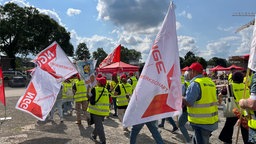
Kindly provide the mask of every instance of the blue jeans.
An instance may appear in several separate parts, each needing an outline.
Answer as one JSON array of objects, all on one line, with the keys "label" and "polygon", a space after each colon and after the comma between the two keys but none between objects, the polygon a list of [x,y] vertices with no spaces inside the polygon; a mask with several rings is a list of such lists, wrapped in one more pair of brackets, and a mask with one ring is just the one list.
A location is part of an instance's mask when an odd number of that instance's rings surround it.
[{"label": "blue jeans", "polygon": [[254,143],[256,143],[256,130],[249,128],[249,142]]},{"label": "blue jeans", "polygon": [[56,107],[58,110],[59,116],[62,120],[63,116],[62,101],[63,100],[56,100],[56,101],[52,109],[49,114],[49,119],[53,120],[54,115]]},{"label": "blue jeans", "polygon": [[163,118],[161,121],[161,125],[164,125],[165,121],[165,119],[169,121],[169,122],[172,126],[174,128],[178,126],[176,124],[172,117],[167,117],[169,118]]},{"label": "blue jeans", "polygon": [[72,111],[72,101],[68,101],[64,100],[63,103],[63,112],[66,113],[69,111]]},{"label": "blue jeans", "polygon": [[181,112],[183,113],[179,116],[178,123],[179,128],[185,139],[185,141],[189,143],[191,140],[191,139],[185,126],[185,125],[188,121],[188,117],[187,119],[188,115],[188,114],[185,110],[185,112]]},{"label": "blue jeans", "polygon": [[209,138],[212,132],[212,131],[207,130],[205,129],[201,129],[203,128],[193,125],[191,125],[194,130],[193,143],[194,144],[209,144]]},{"label": "blue jeans", "polygon": [[136,139],[138,134],[142,128],[143,128],[143,127],[145,123],[151,133],[153,137],[157,144],[164,144],[164,143],[160,134],[157,127],[157,121],[152,121],[150,122],[144,123],[132,126],[130,137],[130,144],[134,144],[136,143]]}]

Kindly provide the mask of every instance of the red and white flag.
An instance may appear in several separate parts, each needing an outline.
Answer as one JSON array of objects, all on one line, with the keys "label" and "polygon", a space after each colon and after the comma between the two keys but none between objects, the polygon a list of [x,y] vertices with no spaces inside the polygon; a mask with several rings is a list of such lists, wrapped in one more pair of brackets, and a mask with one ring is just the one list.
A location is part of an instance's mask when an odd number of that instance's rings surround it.
[{"label": "red and white flag", "polygon": [[42,121],[44,121],[51,110],[56,100],[56,98],[61,86],[61,83],[57,82],[57,80],[52,75],[38,67],[37,66],[32,76],[32,78],[23,96],[21,96],[16,105],[16,109],[26,112],[32,115],[38,119]]},{"label": "red and white flag", "polygon": [[65,80],[66,79],[79,72],[77,70],[75,67],[72,63],[68,58],[64,51],[62,49],[57,42],[53,42],[52,44],[42,51],[35,57],[34,61],[41,69],[46,71],[51,74],[51,75],[57,79]]},{"label": "red and white flag", "polygon": [[120,60],[121,45],[118,46],[114,49],[112,53],[111,53],[99,64],[99,68],[101,68],[105,66],[109,65],[116,62],[119,62]]},{"label": "red and white flag", "polygon": [[254,71],[256,71],[256,18],[255,16],[255,20],[253,34],[251,45],[250,54],[248,64],[248,68],[249,68]]},{"label": "red and white flag", "polygon": [[181,75],[179,59],[178,44],[177,46],[176,22],[174,10],[174,5],[170,4],[169,8],[162,25],[161,29],[158,33],[149,55],[132,96],[127,109],[124,116],[123,123],[124,126],[130,126],[134,125],[164,118],[169,117],[180,114],[182,110],[182,102]]},{"label": "red and white flag", "polygon": [[6,106],[5,93],[4,84],[4,80],[1,66],[0,69],[0,100],[4,106]]}]

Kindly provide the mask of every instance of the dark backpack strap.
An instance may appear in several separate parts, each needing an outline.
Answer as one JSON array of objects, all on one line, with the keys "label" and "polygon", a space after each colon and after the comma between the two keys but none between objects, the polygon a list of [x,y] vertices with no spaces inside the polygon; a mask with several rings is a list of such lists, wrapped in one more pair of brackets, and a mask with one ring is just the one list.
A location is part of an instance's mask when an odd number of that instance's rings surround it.
[{"label": "dark backpack strap", "polygon": [[103,93],[105,89],[103,86],[103,89],[99,97],[95,102],[95,105],[97,103],[103,94]]}]

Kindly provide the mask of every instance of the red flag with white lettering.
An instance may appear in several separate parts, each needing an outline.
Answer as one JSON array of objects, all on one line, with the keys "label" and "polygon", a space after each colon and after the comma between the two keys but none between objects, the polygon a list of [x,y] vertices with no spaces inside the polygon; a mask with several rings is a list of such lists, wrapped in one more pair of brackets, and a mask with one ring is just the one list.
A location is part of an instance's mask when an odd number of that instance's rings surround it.
[{"label": "red flag with white lettering", "polygon": [[2,105],[6,106],[5,93],[4,85],[4,81],[3,76],[2,69],[0,66],[0,101],[4,104]]},{"label": "red flag with white lettering", "polygon": [[56,100],[56,98],[61,86],[61,83],[56,80],[52,75],[38,67],[37,66],[35,70],[33,73],[32,78],[23,96],[21,96],[16,105],[16,109],[26,112],[32,115],[38,119],[42,121],[44,121],[51,110]]},{"label": "red flag with white lettering", "polygon": [[99,68],[101,68],[105,66],[109,65],[116,62],[119,62],[120,60],[121,45],[118,46],[114,49],[112,53],[111,53],[99,64]]},{"label": "red flag with white lettering", "polygon": [[66,79],[79,72],[77,70],[75,67],[69,59],[65,53],[57,42],[53,42],[52,44],[42,51],[35,57],[34,61],[41,69],[46,71],[51,74],[51,75],[57,79],[65,80]]},{"label": "red flag with white lettering", "polygon": [[123,123],[124,126],[130,126],[151,121],[158,120],[162,118],[170,117],[176,115],[180,114],[182,110],[181,106],[182,104],[181,75],[179,60],[179,55],[177,41],[176,26],[176,22],[174,10],[174,5],[170,3],[170,6],[163,22],[161,29],[157,35],[144,67],[130,101],[124,116]]}]

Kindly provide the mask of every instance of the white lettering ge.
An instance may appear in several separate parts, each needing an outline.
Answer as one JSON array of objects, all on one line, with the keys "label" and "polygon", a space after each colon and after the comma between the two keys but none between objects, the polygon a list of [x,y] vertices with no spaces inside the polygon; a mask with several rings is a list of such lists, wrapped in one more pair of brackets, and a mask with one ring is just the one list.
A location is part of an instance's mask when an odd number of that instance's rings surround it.
[{"label": "white lettering ge", "polygon": [[165,71],[163,72],[166,73],[165,66],[162,60],[161,54],[159,50],[157,45],[153,45],[152,49],[153,51],[152,50],[152,55],[154,59],[154,60],[156,63],[155,64],[157,69],[158,75],[161,71]]}]

